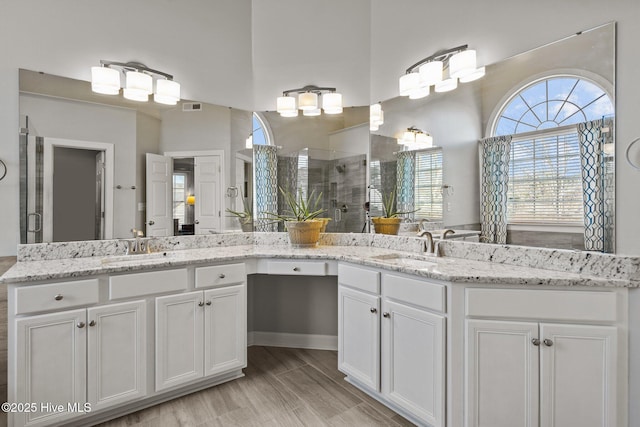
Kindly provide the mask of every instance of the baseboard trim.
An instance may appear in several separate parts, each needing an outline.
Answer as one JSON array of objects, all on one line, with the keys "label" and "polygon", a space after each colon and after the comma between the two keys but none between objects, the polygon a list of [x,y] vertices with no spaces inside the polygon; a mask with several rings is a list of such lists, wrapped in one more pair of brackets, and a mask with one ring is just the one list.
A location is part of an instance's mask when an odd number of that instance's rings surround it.
[{"label": "baseboard trim", "polygon": [[309,349],[330,350],[337,350],[338,346],[338,337],[330,335],[300,334],[270,332],[254,331],[248,333],[247,340],[248,346],[262,346],[285,347]]}]

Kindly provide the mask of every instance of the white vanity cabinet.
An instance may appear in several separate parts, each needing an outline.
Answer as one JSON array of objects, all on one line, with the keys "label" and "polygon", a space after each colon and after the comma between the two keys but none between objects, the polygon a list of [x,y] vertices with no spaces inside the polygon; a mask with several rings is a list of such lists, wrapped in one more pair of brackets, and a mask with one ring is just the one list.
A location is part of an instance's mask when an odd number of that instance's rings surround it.
[{"label": "white vanity cabinet", "polygon": [[472,288],[466,291],[466,348],[465,355],[466,375],[466,427],[569,426],[592,427],[617,427],[618,330],[615,325],[617,310],[616,292],[602,291],[562,290],[487,289]]},{"label": "white vanity cabinet", "polygon": [[237,264],[236,267],[224,266],[200,267],[196,269],[196,287],[219,286],[211,289],[161,297],[155,299],[156,310],[156,391],[164,390],[202,378],[246,367],[246,321],[247,315],[246,292],[246,275],[244,271],[244,264]]},{"label": "white vanity cabinet", "polygon": [[84,403],[91,403],[91,410],[97,410],[146,396],[146,318],[144,301],[131,302],[24,317],[16,321],[16,344],[15,402],[37,402],[36,412],[15,413],[13,423],[17,425],[45,425],[76,416],[85,409]]},{"label": "white vanity cabinet", "polygon": [[446,289],[444,285],[407,277],[402,275],[377,271],[372,269],[340,264],[338,268],[339,294],[339,344],[338,355],[339,369],[348,375],[348,380],[364,389],[393,408],[418,422],[436,427],[444,426],[445,413],[446,309],[445,299]]}]

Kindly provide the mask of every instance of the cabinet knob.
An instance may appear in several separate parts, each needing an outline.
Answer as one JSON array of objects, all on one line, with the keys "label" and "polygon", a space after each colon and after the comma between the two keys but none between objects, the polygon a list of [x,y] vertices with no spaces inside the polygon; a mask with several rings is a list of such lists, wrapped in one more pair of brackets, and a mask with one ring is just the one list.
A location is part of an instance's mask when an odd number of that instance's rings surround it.
[{"label": "cabinet knob", "polygon": [[207,301],[206,304],[207,306],[211,306],[212,302],[211,301]]},{"label": "cabinet knob", "polygon": [[198,304],[198,306],[203,307],[204,306],[204,302],[202,301],[201,300]]},{"label": "cabinet knob", "polygon": [[94,327],[96,324],[95,320],[91,320],[89,324],[90,327]]},{"label": "cabinet knob", "polygon": [[549,339],[544,339],[543,341],[544,345],[549,347],[553,345],[553,341]]},{"label": "cabinet knob", "polygon": [[85,323],[83,322],[79,322],[78,324],[77,322],[77,327],[79,328],[83,328],[85,327]]},{"label": "cabinet knob", "polygon": [[390,313],[386,312],[384,312],[383,315],[383,317],[388,318],[390,317]]},{"label": "cabinet knob", "polygon": [[61,294],[56,294],[54,297],[55,300],[58,301],[62,300],[63,299],[63,295]]},{"label": "cabinet knob", "polygon": [[219,276],[220,279],[223,279],[227,276],[223,273],[220,273]]},{"label": "cabinet knob", "polygon": [[148,224],[152,226],[156,223],[152,220],[150,220]]},{"label": "cabinet knob", "polygon": [[294,266],[293,271],[297,271],[295,272],[300,271],[299,267],[295,267]]},{"label": "cabinet knob", "polygon": [[376,312],[377,314],[377,309],[373,307],[371,309],[370,307],[370,312],[375,314]]},{"label": "cabinet knob", "polygon": [[531,341],[534,346],[539,346],[540,344],[540,340],[537,338],[533,338]]}]

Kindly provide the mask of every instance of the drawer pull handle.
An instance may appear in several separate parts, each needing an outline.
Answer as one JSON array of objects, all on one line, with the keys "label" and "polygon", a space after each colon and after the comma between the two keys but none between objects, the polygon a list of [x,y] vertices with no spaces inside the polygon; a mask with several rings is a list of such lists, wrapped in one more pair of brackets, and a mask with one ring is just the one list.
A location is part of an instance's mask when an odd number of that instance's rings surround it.
[{"label": "drawer pull handle", "polygon": [[220,273],[219,276],[220,279],[223,279],[227,276],[223,273]]},{"label": "drawer pull handle", "polygon": [[549,347],[553,345],[553,341],[549,339],[544,339],[543,342],[545,346]]},{"label": "drawer pull handle", "polygon": [[534,346],[539,346],[540,344],[540,340],[536,338],[533,338],[531,341]]},{"label": "drawer pull handle", "polygon": [[203,307],[204,306],[204,302],[202,301],[201,300],[198,304],[198,306]]},{"label": "drawer pull handle", "polygon": [[61,294],[56,294],[54,297],[55,300],[58,301],[62,300],[63,299],[63,295]]},{"label": "drawer pull handle", "polygon": [[384,312],[383,315],[383,317],[388,318],[390,318],[390,313],[386,312]]},{"label": "drawer pull handle", "polygon": [[95,320],[91,320],[89,324],[90,327],[94,327],[96,324]]},{"label": "drawer pull handle", "polygon": [[371,309],[370,307],[370,312],[374,314],[377,313],[377,309],[373,307]]},{"label": "drawer pull handle", "polygon": [[293,267],[293,271],[297,271],[296,272],[300,271],[299,267]]},{"label": "drawer pull handle", "polygon": [[78,324],[77,322],[77,327],[79,328],[83,328],[85,327],[85,323],[83,322],[79,322]]},{"label": "drawer pull handle", "polygon": [[211,301],[207,301],[206,304],[207,306],[211,306],[212,302]]}]

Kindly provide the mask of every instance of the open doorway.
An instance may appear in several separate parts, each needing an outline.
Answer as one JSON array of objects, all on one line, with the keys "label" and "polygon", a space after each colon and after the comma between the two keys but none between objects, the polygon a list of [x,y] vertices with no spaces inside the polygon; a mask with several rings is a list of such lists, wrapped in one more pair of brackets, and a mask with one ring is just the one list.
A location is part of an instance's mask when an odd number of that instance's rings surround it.
[{"label": "open doorway", "polygon": [[194,172],[194,158],[175,158],[173,161],[173,178],[172,182],[173,204],[174,235],[193,235],[195,231],[194,223],[195,219]]}]

